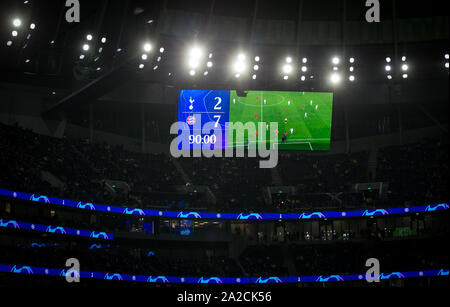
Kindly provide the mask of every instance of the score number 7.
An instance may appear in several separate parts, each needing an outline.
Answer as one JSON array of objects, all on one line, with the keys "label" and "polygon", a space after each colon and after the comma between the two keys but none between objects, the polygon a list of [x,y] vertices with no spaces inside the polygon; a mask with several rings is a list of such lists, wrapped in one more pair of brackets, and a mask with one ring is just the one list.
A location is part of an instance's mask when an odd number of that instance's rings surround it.
[{"label": "score number 7", "polygon": [[[216,105],[214,106],[214,110],[222,110],[222,108],[223,107],[219,106],[222,102],[222,98],[220,97],[215,97],[214,100],[217,101]],[[216,115],[212,116],[216,119],[216,122],[214,128],[217,128],[220,120],[221,119],[221,115]]]}]

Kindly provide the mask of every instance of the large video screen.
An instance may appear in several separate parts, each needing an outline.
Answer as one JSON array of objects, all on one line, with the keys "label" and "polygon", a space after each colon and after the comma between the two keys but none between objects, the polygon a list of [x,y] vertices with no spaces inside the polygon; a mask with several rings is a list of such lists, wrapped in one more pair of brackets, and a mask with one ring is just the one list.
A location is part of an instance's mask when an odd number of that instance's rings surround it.
[{"label": "large video screen", "polygon": [[[268,147],[270,142],[277,142],[279,150],[329,150],[331,131],[333,93],[323,92],[252,91],[216,90],[180,90],[179,95],[178,120],[186,124],[182,130],[189,128],[189,133],[185,133],[183,138],[188,138],[184,144],[189,144],[189,148],[199,149],[205,146],[222,149],[263,145]],[[230,129],[231,125],[239,122],[252,128],[247,130],[243,138],[237,138],[235,129]],[[208,122],[213,123],[214,129],[205,131],[203,125]],[[277,129],[272,129],[270,123],[278,123]],[[185,149],[180,141],[179,149]]]}]

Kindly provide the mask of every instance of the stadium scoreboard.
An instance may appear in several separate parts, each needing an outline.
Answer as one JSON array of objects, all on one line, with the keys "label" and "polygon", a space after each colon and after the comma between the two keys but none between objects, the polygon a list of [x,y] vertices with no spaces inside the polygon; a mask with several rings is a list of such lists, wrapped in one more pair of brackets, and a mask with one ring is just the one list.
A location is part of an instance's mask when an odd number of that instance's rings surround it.
[{"label": "stadium scoreboard", "polygon": [[[207,146],[212,149],[223,149],[241,147],[247,147],[254,142],[256,146],[266,145],[271,141],[277,143],[280,150],[329,150],[330,146],[333,93],[323,92],[250,91],[241,92],[232,90],[179,90],[178,121],[184,124],[179,127],[179,134],[187,142],[180,142],[177,147],[182,150],[182,144],[189,144],[189,149],[199,149]],[[236,139],[233,129],[229,129],[231,123],[253,123],[248,127],[255,127],[253,131],[247,131],[243,140]],[[279,123],[275,134],[275,139],[268,133],[271,122]],[[203,126],[209,122],[209,127]],[[249,134],[255,134],[250,139]]]}]

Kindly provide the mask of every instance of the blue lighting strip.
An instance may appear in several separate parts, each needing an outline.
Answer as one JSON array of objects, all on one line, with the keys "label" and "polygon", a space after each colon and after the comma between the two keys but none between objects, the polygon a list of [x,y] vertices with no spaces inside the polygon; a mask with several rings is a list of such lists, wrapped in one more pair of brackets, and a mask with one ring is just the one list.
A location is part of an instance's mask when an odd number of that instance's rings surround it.
[{"label": "blue lighting strip", "polygon": [[[114,273],[83,271],[77,272],[80,279],[84,278],[139,282],[162,283],[196,283],[225,284],[280,283],[296,283],[303,282],[307,283],[324,282],[335,282],[350,281],[365,280],[365,275],[330,275],[310,276],[288,277],[180,277],[160,276],[134,275]],[[0,264],[0,272],[4,272],[34,275],[40,275],[57,276],[66,277],[66,269],[56,269],[35,267],[14,265],[8,265]],[[403,272],[381,273],[380,280],[414,278],[420,277],[441,276],[449,276],[449,269],[441,269],[439,270],[430,270]],[[71,275],[74,276],[75,272],[72,271]]]},{"label": "blue lighting strip", "polygon": [[88,237],[96,239],[113,240],[114,237],[112,233],[100,232],[88,230],[83,230],[70,228],[59,226],[54,226],[23,222],[19,222],[14,220],[0,219],[0,228],[12,228],[17,229],[37,231],[58,234],[66,235],[81,236]]},{"label": "blue lighting strip", "polygon": [[89,210],[123,214],[149,216],[172,218],[199,219],[216,219],[261,220],[282,220],[311,219],[338,218],[363,217],[390,215],[412,213],[431,212],[449,209],[449,204],[445,203],[440,204],[419,206],[395,208],[366,210],[325,212],[310,212],[288,213],[224,213],[202,212],[170,211],[163,211],[121,207],[102,205],[77,201],[61,199],[42,195],[11,191],[0,189],[0,195],[23,200],[30,200],[38,203],[58,205]]}]

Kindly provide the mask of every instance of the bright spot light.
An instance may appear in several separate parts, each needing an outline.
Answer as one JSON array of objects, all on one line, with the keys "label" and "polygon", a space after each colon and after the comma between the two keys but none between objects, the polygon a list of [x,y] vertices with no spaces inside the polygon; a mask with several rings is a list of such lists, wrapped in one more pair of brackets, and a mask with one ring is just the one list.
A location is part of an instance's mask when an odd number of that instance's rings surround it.
[{"label": "bright spot light", "polygon": [[283,78],[284,80],[288,80],[288,76],[286,74]]},{"label": "bright spot light", "polygon": [[337,57],[333,57],[332,62],[334,65],[338,65],[340,63],[340,59]]},{"label": "bright spot light", "polygon": [[189,55],[193,58],[198,59],[202,56],[202,52],[200,48],[198,47],[193,47],[190,51]]},{"label": "bright spot light", "polygon": [[302,75],[301,77],[301,81],[305,81],[306,79],[306,77]]},{"label": "bright spot light", "polygon": [[404,79],[408,78],[408,74],[404,74],[402,75],[403,79]]},{"label": "bright spot light", "polygon": [[307,58],[303,58],[302,61],[303,63],[307,63],[308,59],[307,61]]},{"label": "bright spot light", "polygon": [[151,51],[152,47],[150,43],[145,43],[143,47],[144,51],[149,52]]},{"label": "bright spot light", "polygon": [[208,57],[210,60],[213,56],[212,52],[211,54],[210,52]]},{"label": "bright spot light", "polygon": [[157,65],[153,67],[153,70],[157,70],[158,69],[158,65]]},{"label": "bright spot light", "polygon": [[161,52],[159,53],[163,53],[165,49],[162,47],[161,47],[159,51]]},{"label": "bright spot light", "polygon": [[11,46],[12,45],[12,41],[8,40],[10,41],[7,41],[6,45],[7,43],[7,46]]},{"label": "bright spot light", "polygon": [[350,63],[354,63],[355,60],[352,56],[349,60]]},{"label": "bright spot light", "polygon": [[339,68],[335,66],[334,68],[333,66],[333,71],[337,71],[338,69]]},{"label": "bright spot light", "polygon": [[88,44],[84,44],[82,48],[84,51],[88,51],[90,47]]},{"label": "bright spot light", "polygon": [[260,57],[258,56],[256,56],[255,59],[256,62],[259,62],[260,61]]},{"label": "bright spot light", "polygon": [[254,65],[254,67],[253,67],[256,72],[259,68],[259,66],[258,65]]},{"label": "bright spot light", "polygon": [[351,75],[350,77],[349,75],[349,81],[352,82],[355,80],[355,76]]},{"label": "bright spot light", "polygon": [[306,72],[307,70],[307,68],[308,67],[304,66],[301,68],[302,72]]},{"label": "bright spot light", "polygon": [[402,61],[405,62],[406,60],[406,56],[402,56]]},{"label": "bright spot light", "polygon": [[408,66],[407,64],[403,64],[402,66],[402,70],[405,71],[407,71],[409,67]]},{"label": "bright spot light", "polygon": [[211,68],[213,65],[214,64],[210,61],[207,62],[207,67]]},{"label": "bright spot light", "polygon": [[20,27],[22,22],[21,21],[19,18],[15,18],[13,21],[14,28],[15,27]]},{"label": "bright spot light", "polygon": [[391,71],[391,66],[390,65],[386,65],[385,68],[386,71]]},{"label": "bright spot light", "polygon": [[292,72],[292,66],[288,64],[287,64],[283,66],[283,72],[286,74],[288,74]]},{"label": "bright spot light", "polygon": [[353,72],[354,71],[354,67],[352,65],[349,69],[350,72]]},{"label": "bright spot light", "polygon": [[193,76],[194,76],[196,72],[194,71],[196,70],[191,69],[189,72],[190,75]]},{"label": "bright spot light", "polygon": [[252,79],[255,80],[256,78],[256,74],[253,74]]},{"label": "bright spot light", "polygon": [[33,23],[30,24],[30,29],[34,30],[35,28],[35,24]]},{"label": "bright spot light", "polygon": [[102,37],[101,41],[102,43],[106,43],[106,37]]},{"label": "bright spot light", "polygon": [[80,58],[81,60],[85,58],[85,56],[86,55],[82,54],[79,56],[79,60]]},{"label": "bright spot light", "polygon": [[19,33],[15,30],[13,30],[11,34],[12,34],[13,37],[16,37],[18,34]]},{"label": "bright spot light", "polygon": [[336,84],[340,82],[341,80],[341,76],[337,73],[332,73],[330,77],[330,81],[334,84]]},{"label": "bright spot light", "polygon": [[244,71],[245,69],[245,64],[242,62],[237,62],[234,64],[234,68],[235,72],[240,73]]},{"label": "bright spot light", "polygon": [[208,75],[208,71],[205,71],[204,74],[204,76]]},{"label": "bright spot light", "polygon": [[286,60],[287,63],[292,63],[292,58],[291,57],[287,57]]},{"label": "bright spot light", "polygon": [[390,81],[392,79],[392,75],[387,75],[387,77]]},{"label": "bright spot light", "polygon": [[144,68],[144,64],[141,63],[139,66],[139,69],[143,69]]},{"label": "bright spot light", "polygon": [[188,61],[190,62],[188,63],[190,68],[197,68],[199,66],[199,62],[198,59],[192,58]]},{"label": "bright spot light", "polygon": [[238,72],[236,75],[235,73],[235,78],[239,78],[240,76],[240,74]]},{"label": "bright spot light", "polygon": [[389,63],[391,62],[391,58],[390,57],[386,57],[386,62]]},{"label": "bright spot light", "polygon": [[141,55],[142,60],[147,60],[148,57],[147,54],[142,54],[142,57]]},{"label": "bright spot light", "polygon": [[449,68],[449,62],[446,62],[445,65],[446,68]]},{"label": "bright spot light", "polygon": [[160,56],[157,58],[157,62],[160,62],[161,61],[161,57]]},{"label": "bright spot light", "polygon": [[92,40],[92,35],[90,34],[89,33],[86,37],[86,38],[88,41]]},{"label": "bright spot light", "polygon": [[238,57],[239,62],[240,61],[244,61],[246,57],[245,56],[244,54],[239,54]]}]

